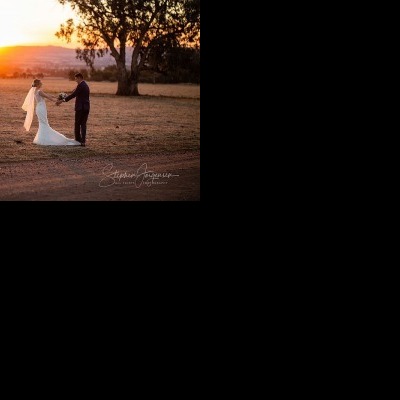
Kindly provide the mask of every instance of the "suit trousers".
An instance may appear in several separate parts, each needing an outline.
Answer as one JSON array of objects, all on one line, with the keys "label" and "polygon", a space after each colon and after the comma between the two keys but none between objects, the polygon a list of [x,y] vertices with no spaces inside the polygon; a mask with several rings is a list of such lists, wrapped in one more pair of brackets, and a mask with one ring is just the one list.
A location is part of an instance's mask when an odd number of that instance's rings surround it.
[{"label": "suit trousers", "polygon": [[86,143],[87,125],[87,123],[90,111],[85,111],[81,110],[83,111],[76,111],[75,114],[75,140],[82,143]]}]

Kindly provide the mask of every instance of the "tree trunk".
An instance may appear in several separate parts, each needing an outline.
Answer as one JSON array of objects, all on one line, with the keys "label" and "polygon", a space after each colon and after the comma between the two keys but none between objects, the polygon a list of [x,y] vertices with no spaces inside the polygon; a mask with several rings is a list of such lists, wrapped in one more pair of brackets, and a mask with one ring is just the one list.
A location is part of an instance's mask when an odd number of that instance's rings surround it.
[{"label": "tree trunk", "polygon": [[133,77],[128,77],[128,75],[126,74],[122,74],[118,73],[118,87],[116,95],[119,96],[140,96],[139,89],[138,90],[139,83],[138,74]]},{"label": "tree trunk", "polygon": [[119,96],[129,96],[130,88],[130,83],[128,78],[126,76],[125,78],[120,76],[118,76],[118,87],[116,95]]},{"label": "tree trunk", "polygon": [[138,79],[139,75],[135,73],[134,77],[129,77],[126,67],[124,62],[119,62],[118,60],[117,65],[118,87],[116,95],[119,96],[139,96],[138,85],[139,81]]},{"label": "tree trunk", "polygon": [[131,69],[131,73],[129,77],[125,62],[125,57],[121,57],[120,59],[116,60],[117,66],[118,87],[116,95],[119,96],[140,96],[139,89],[139,83],[140,69],[138,64],[137,66],[137,61],[135,62],[135,66]]},{"label": "tree trunk", "polygon": [[130,90],[131,96],[140,96],[138,87],[139,85],[139,71],[137,70],[132,73],[130,85]]},{"label": "tree trunk", "polygon": [[125,63],[123,60],[117,60],[117,71],[118,83],[118,87],[116,95],[119,96],[129,96],[129,80]]},{"label": "tree trunk", "polygon": [[139,88],[139,79],[141,67],[141,63],[145,62],[144,61],[144,58],[140,55],[141,43],[141,39],[138,44],[135,48],[132,55],[131,68],[130,81],[131,79],[130,86],[130,92],[132,96],[140,96],[138,86]]}]

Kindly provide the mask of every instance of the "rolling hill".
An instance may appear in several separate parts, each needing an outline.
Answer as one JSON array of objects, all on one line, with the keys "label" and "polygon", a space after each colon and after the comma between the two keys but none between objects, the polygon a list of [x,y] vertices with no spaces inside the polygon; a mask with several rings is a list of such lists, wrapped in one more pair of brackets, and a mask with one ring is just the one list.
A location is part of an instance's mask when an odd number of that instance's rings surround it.
[{"label": "rolling hill", "polygon": [[[6,47],[0,48],[0,67],[11,66],[25,69],[29,68],[31,69],[40,67],[53,68],[85,68],[85,63],[76,59],[76,53],[74,49],[65,48],[60,46],[16,46],[14,47]],[[115,64],[114,58],[108,55],[95,61],[95,68],[99,68]],[[127,61],[132,53],[132,49],[127,49]]]}]

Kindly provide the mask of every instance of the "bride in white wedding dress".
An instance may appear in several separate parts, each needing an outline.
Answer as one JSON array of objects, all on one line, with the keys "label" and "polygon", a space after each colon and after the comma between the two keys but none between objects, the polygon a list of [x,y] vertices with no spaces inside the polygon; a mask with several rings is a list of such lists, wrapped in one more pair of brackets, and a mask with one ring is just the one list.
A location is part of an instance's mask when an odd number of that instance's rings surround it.
[{"label": "bride in white wedding dress", "polygon": [[56,103],[58,99],[55,97],[44,93],[41,89],[43,85],[40,80],[36,79],[33,83],[32,87],[26,98],[22,108],[27,114],[24,126],[27,131],[29,131],[32,123],[34,110],[34,104],[36,100],[36,112],[39,122],[39,129],[33,143],[38,145],[47,146],[81,146],[81,143],[73,139],[69,139],[51,128],[48,121],[46,104],[45,99],[48,99]]}]

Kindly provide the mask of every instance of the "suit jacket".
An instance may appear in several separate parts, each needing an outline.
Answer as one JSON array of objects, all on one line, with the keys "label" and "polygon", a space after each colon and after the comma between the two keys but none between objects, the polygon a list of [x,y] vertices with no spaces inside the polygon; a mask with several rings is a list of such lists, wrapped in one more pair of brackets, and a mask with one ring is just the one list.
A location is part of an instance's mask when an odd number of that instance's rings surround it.
[{"label": "suit jacket", "polygon": [[75,111],[90,111],[90,89],[86,82],[82,81],[77,87],[73,93],[65,98],[65,101],[68,102],[74,98],[76,98],[75,109]]}]

